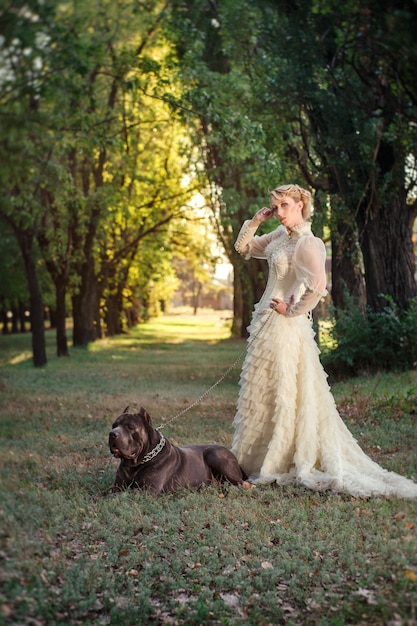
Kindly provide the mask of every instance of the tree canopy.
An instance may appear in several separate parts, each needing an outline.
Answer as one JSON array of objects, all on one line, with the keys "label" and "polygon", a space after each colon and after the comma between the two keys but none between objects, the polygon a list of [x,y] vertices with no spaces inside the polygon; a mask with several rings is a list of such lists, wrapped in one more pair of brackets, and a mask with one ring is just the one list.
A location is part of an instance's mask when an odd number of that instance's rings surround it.
[{"label": "tree canopy", "polygon": [[[105,333],[113,334],[153,313],[171,297],[185,260],[194,273],[211,264],[212,248],[205,244],[192,198],[201,193],[211,214],[211,225],[234,267],[234,333],[244,336],[253,306],[264,286],[266,268],[259,262],[244,263],[232,249],[242,222],[268,201],[269,190],[282,182],[297,182],[310,188],[314,196],[313,230],[325,238],[332,253],[332,297],[337,308],[344,309],[346,295],[378,312],[391,300],[404,309],[417,296],[412,231],[417,211],[416,193],[417,103],[413,69],[417,56],[415,36],[417,9],[413,0],[348,0],[342,5],[334,0],[258,0],[147,0],[141,4],[131,0],[101,0],[97,3],[11,0],[1,11],[0,142],[2,197],[0,246],[3,250],[12,236],[23,260],[12,287],[5,280],[0,294],[2,310],[24,301],[30,309],[35,365],[45,364],[43,328],[45,284],[54,285],[58,355],[68,354],[65,319],[70,309],[73,319],[73,344],[84,345]],[[13,260],[8,253],[0,268],[3,273]],[[20,286],[23,270],[27,286]]]},{"label": "tree canopy", "polygon": [[[172,111],[167,95],[170,90],[169,67],[161,62],[168,50],[158,27],[167,8],[164,2],[149,2],[139,7],[135,2],[100,2],[100,8],[80,2],[64,3],[49,1],[31,8],[23,2],[19,11],[11,7],[3,13],[8,35],[2,42],[2,54],[10,69],[1,86],[3,126],[1,142],[4,197],[0,210],[2,218],[13,228],[26,261],[36,365],[45,364],[42,338],[43,306],[35,247],[55,284],[58,333],[58,354],[66,354],[65,316],[70,293],[74,324],[73,339],[75,345],[84,345],[101,335],[103,321],[109,334],[121,331],[123,307],[128,303],[139,311],[147,306],[152,285],[158,284],[160,299],[170,294],[171,288],[169,260],[173,254],[173,241],[180,238],[178,233],[192,229],[192,219],[185,220],[186,207],[195,192],[195,183],[189,175],[191,154],[188,138]],[[163,280],[169,290],[164,295]],[[161,276],[161,263],[166,269]]]},{"label": "tree canopy", "polygon": [[[314,229],[320,233],[328,226],[333,255],[332,293],[337,306],[344,307],[343,290],[360,299],[366,288],[366,302],[374,311],[384,307],[387,295],[404,308],[417,295],[414,274],[415,265],[411,240],[413,223],[416,215],[414,157],[416,151],[415,88],[410,71],[410,61],[417,56],[415,40],[416,10],[413,2],[350,1],[341,5],[333,1],[297,0],[291,3],[262,0],[254,4],[244,0],[202,4],[191,0],[174,2],[176,19],[172,28],[179,55],[178,72],[184,83],[184,96],[198,116],[203,137],[200,141],[207,171],[217,193],[223,232],[234,238],[243,220],[260,200],[267,201],[268,189],[283,181],[300,182],[313,190],[315,198]],[[241,300],[242,317],[246,320],[256,294],[259,271],[250,283],[238,259],[235,263],[235,299]]]}]

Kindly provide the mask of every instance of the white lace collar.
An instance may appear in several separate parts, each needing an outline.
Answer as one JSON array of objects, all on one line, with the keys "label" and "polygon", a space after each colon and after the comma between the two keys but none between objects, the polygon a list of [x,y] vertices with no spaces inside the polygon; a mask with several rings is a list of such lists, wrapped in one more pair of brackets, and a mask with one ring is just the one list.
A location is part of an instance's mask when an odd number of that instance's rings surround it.
[{"label": "white lace collar", "polygon": [[289,230],[291,231],[289,233],[287,229],[285,229],[289,237],[295,236],[298,236],[306,234],[311,233],[311,222],[304,221]]}]

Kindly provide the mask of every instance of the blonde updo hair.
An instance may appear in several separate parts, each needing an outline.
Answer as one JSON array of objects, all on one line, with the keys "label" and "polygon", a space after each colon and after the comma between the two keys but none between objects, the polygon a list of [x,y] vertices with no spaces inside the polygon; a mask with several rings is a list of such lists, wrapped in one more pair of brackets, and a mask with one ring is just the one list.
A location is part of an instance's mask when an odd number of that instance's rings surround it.
[{"label": "blonde updo hair", "polygon": [[271,196],[279,200],[284,196],[289,196],[297,202],[301,201],[303,202],[302,215],[304,220],[309,220],[311,213],[311,193],[307,190],[297,185],[288,184],[286,185],[281,185],[271,191]]}]

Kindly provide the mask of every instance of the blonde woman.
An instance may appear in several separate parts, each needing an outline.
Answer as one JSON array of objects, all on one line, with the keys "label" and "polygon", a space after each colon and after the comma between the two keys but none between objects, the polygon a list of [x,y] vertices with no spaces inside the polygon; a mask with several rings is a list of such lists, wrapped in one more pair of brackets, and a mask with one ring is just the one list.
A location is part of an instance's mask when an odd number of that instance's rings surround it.
[{"label": "blonde woman", "polygon": [[[232,450],[252,483],[300,484],[313,489],[347,492],[359,498],[374,494],[417,498],[417,483],[380,467],[363,452],[343,422],[338,412],[319,358],[319,350],[314,338],[310,313],[327,293],[325,267],[326,253],[324,243],[311,232],[311,194],[298,185],[282,185],[271,191],[269,207],[262,208],[249,220],[244,223],[235,244],[236,250],[246,258],[266,259],[269,266],[269,277],[263,296],[256,305],[249,330],[248,351],[242,368]],[[257,237],[255,233],[261,222],[277,217],[281,225],[269,233]]]}]

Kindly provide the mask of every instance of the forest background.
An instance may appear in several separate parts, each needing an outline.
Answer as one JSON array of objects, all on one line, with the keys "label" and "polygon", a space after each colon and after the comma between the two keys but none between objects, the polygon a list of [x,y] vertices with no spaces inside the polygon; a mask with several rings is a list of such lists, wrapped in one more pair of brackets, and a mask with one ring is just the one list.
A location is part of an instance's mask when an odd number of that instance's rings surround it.
[{"label": "forest background", "polygon": [[[268,201],[269,190],[282,182],[295,182],[310,188],[314,195],[313,231],[325,240],[332,258],[330,283],[340,349],[347,334],[364,353],[375,353],[374,364],[384,365],[375,349],[375,338],[386,337],[382,352],[386,362],[409,368],[416,363],[417,305],[413,229],[417,212],[417,85],[415,81],[417,6],[414,0],[278,0],[143,0],[71,0],[5,0],[0,11],[0,307],[4,333],[9,327],[7,315],[12,312],[13,330],[24,327],[24,311],[29,309],[34,365],[43,366],[47,361],[45,343],[45,307],[49,310],[57,333],[57,355],[68,355],[67,318],[72,317],[72,343],[83,347],[105,334],[114,335],[166,308],[181,280],[199,288],[212,277],[218,251],[223,249],[234,269],[232,334],[244,337],[254,303],[265,286],[265,266],[259,261],[244,262],[232,249],[242,222]],[[352,354],[352,341],[344,356],[345,365],[355,369],[360,358]],[[364,340],[357,329],[373,327]]]}]

